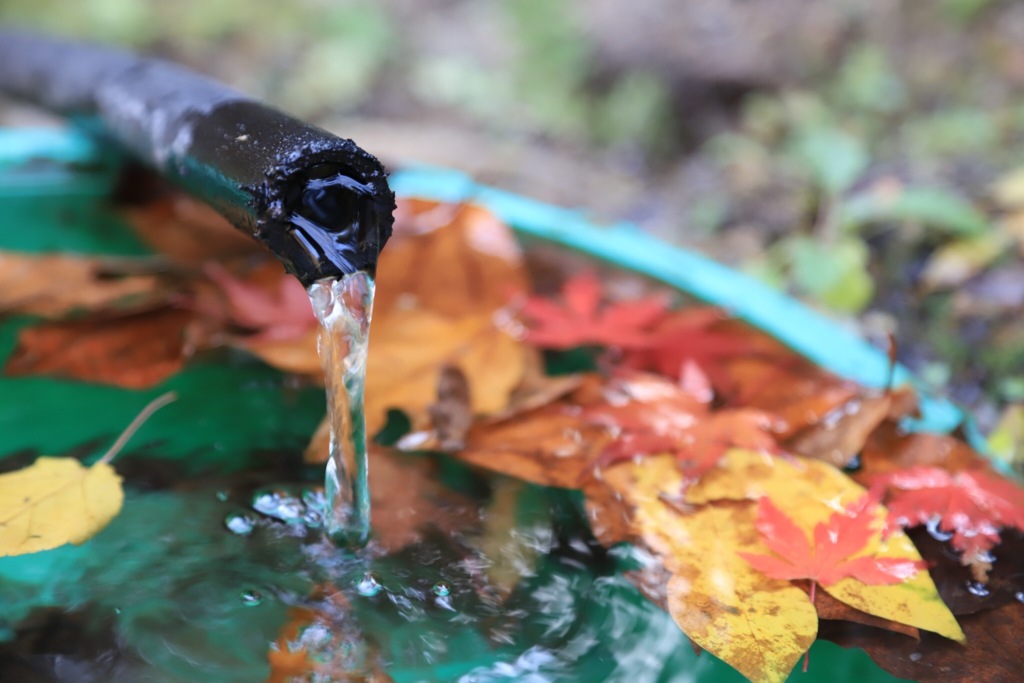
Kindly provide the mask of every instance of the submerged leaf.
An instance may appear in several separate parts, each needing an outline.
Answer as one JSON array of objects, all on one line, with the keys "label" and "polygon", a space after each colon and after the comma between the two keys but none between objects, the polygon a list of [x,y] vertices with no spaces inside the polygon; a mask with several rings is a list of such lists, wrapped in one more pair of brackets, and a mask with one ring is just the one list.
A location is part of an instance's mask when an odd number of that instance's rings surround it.
[{"label": "submerged leaf", "polygon": [[0,475],[0,556],[18,555],[50,549],[68,543],[79,544],[89,539],[110,522],[120,511],[124,498],[120,477],[109,464],[102,462],[87,468],[74,458],[39,457],[34,464],[22,470]]}]

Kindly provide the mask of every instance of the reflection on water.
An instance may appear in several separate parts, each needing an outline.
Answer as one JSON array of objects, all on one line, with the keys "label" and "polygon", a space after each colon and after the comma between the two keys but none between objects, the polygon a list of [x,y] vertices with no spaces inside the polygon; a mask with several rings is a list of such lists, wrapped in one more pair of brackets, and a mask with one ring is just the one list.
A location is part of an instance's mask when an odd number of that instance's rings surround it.
[{"label": "reflection on water", "polygon": [[[0,562],[0,641],[0,681],[63,681],[107,683],[251,683],[271,680],[328,683],[383,671],[394,681],[630,681],[742,681],[736,673],[707,654],[698,658],[676,625],[622,576],[622,569],[637,562],[627,549],[604,550],[591,542],[572,498],[566,493],[522,485],[513,519],[490,524],[487,487],[469,504],[482,523],[460,532],[442,533],[424,525],[417,539],[392,553],[375,541],[357,553],[341,551],[325,541],[318,522],[324,501],[319,493],[277,481],[254,482],[249,481],[130,495],[125,512],[89,544]],[[509,586],[507,566],[515,566],[520,579]],[[830,667],[826,658],[811,659],[818,669]],[[295,661],[304,662],[305,673],[294,670]],[[848,671],[831,680],[852,680]],[[269,679],[272,660],[278,677]]]}]

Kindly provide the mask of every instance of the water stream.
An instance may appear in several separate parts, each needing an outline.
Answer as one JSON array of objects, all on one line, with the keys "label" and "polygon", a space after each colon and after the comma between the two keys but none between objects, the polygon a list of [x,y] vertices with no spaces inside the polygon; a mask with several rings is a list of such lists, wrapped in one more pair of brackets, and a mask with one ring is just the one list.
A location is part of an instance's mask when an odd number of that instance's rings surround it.
[{"label": "water stream", "polygon": [[324,527],[330,539],[337,545],[358,546],[365,544],[369,537],[370,507],[367,465],[367,439],[363,400],[369,332],[374,292],[374,281],[368,273],[356,272],[337,279],[325,279],[312,284],[308,290],[313,310],[320,324],[318,347],[325,378],[330,436],[330,456],[326,467],[325,484],[327,508],[325,512]]}]

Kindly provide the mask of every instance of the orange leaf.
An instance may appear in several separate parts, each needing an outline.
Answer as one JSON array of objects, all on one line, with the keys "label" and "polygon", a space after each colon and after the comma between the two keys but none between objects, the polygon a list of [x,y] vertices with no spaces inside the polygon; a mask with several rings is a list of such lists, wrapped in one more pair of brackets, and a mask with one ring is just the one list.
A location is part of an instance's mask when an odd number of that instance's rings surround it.
[{"label": "orange leaf", "polygon": [[174,374],[185,362],[185,331],[193,317],[189,312],[171,308],[160,309],[118,317],[102,316],[64,322],[47,323],[24,329],[19,333],[17,346],[5,365],[5,372],[10,376],[49,375],[139,389],[154,386]]},{"label": "orange leaf", "polygon": [[746,553],[740,555],[758,570],[773,578],[789,580],[805,578],[828,587],[849,576],[869,585],[883,585],[900,583],[916,574],[923,566],[923,562],[889,558],[882,558],[862,554],[866,545],[873,535],[880,534],[869,497],[865,497],[832,514],[827,523],[818,523],[814,529],[812,546],[801,529],[766,497],[760,498],[756,526],[766,546],[774,552],[776,556]]}]

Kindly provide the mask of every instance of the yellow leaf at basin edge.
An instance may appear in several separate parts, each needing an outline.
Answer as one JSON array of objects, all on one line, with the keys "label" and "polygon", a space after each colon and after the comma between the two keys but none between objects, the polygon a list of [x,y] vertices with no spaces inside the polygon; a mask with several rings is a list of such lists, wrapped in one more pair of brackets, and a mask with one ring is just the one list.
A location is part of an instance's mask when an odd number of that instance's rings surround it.
[{"label": "yellow leaf at basin edge", "polygon": [[124,498],[120,477],[108,463],[100,463],[88,468],[73,458],[56,458],[43,456],[29,467],[0,476],[0,557],[32,553],[57,547],[68,543],[79,544],[89,539],[106,526],[120,511]]},{"label": "yellow leaf at basin edge", "polygon": [[673,574],[667,589],[668,610],[678,625],[695,642],[757,683],[784,682],[801,656],[809,649],[817,634],[818,616],[806,593],[789,582],[771,579],[756,571],[737,554],[742,551],[763,552],[754,523],[756,512],[753,503],[743,502],[700,506],[683,514],[664,503],[663,496],[676,497],[683,481],[672,457],[647,458],[642,464],[622,464],[604,470],[605,482],[634,508],[633,527]]},{"label": "yellow leaf at basin edge", "polygon": [[[765,495],[809,536],[817,523],[826,521],[831,513],[861,498],[867,491],[833,466],[822,461],[809,459],[787,460],[734,448],[721,459],[720,465],[687,490],[685,497],[687,502],[695,505],[724,500],[757,500]],[[921,570],[910,579],[895,585],[867,585],[855,579],[844,579],[831,586],[821,586],[833,597],[863,612],[942,635],[948,638],[963,642],[965,637],[957,621],[942,600],[927,570]],[[864,547],[864,554],[917,561],[921,561],[920,553],[902,530],[896,530],[883,540],[879,533]],[[886,513],[882,506],[877,506],[878,528],[882,527]]]}]

